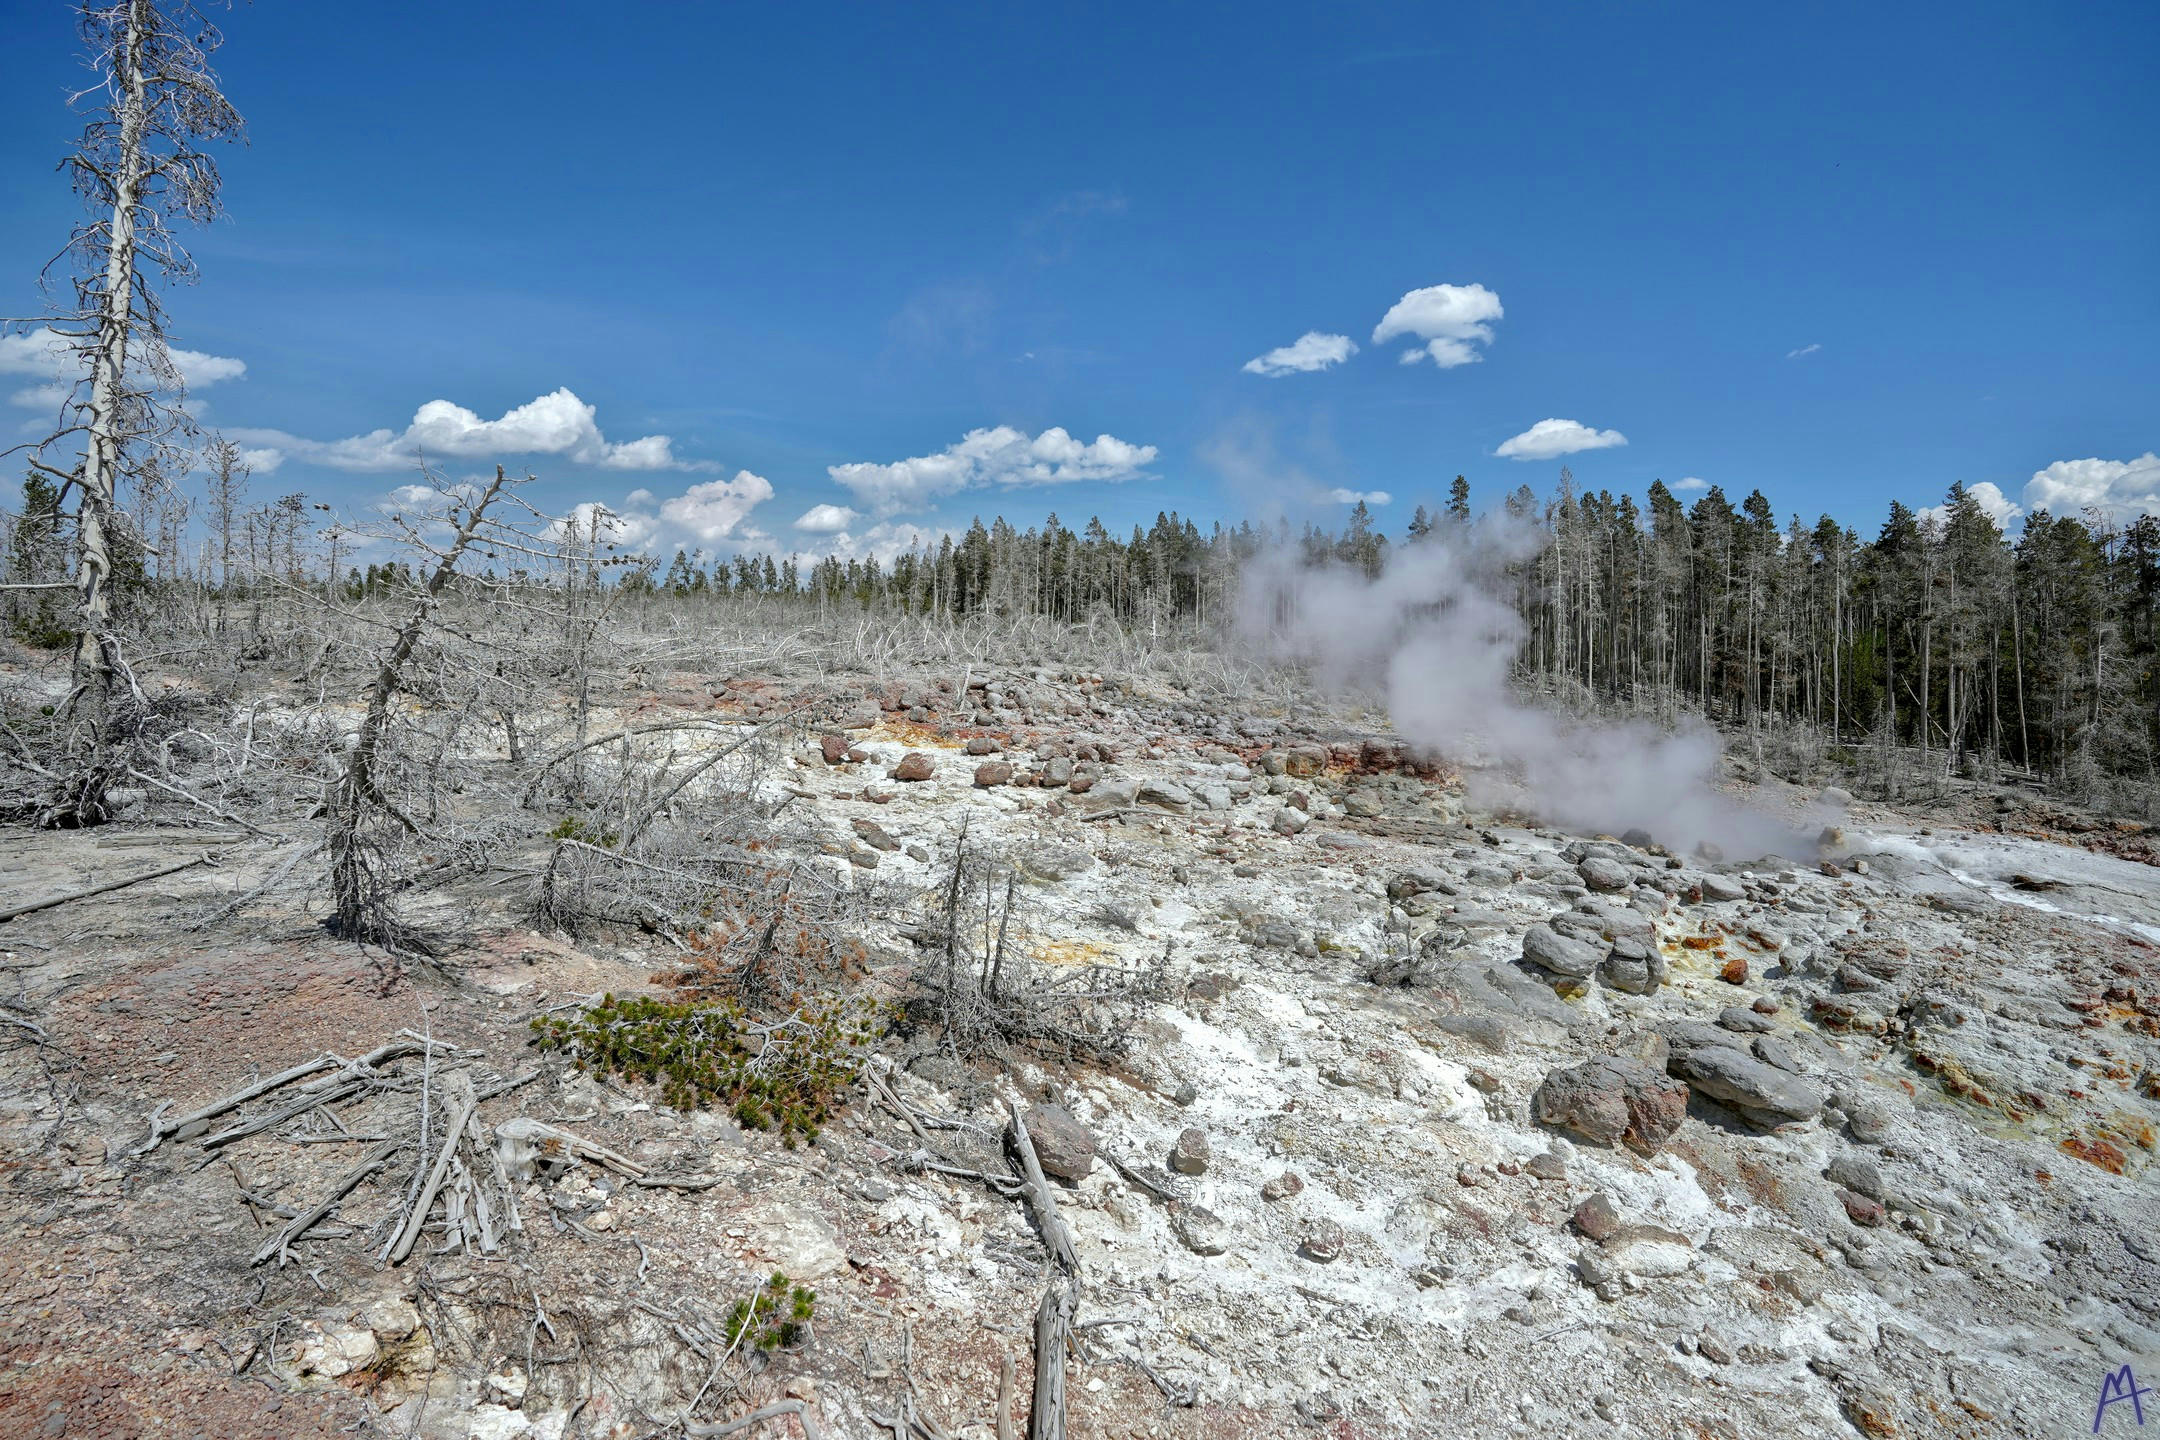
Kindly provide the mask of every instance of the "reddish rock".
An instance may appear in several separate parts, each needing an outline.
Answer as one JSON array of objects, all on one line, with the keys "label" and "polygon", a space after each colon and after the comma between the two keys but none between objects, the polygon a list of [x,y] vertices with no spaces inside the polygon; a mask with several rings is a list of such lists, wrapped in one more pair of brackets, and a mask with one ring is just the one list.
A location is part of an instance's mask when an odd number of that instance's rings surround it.
[{"label": "reddish rock", "polygon": [[1261,1188],[1261,1197],[1268,1202],[1297,1197],[1305,1186],[1301,1177],[1294,1172],[1287,1171],[1266,1183]]},{"label": "reddish rock", "polygon": [[893,779],[900,781],[916,782],[929,780],[934,772],[934,763],[928,755],[922,752],[908,752],[901,760],[893,772]]},{"label": "reddish rock", "polygon": [[1325,768],[1329,757],[1327,751],[1317,746],[1302,746],[1289,750],[1284,757],[1285,773],[1296,778],[1310,778],[1320,775]]},{"label": "reddish rock", "polygon": [[1618,1231],[1620,1224],[1619,1217],[1608,1196],[1598,1191],[1587,1198],[1577,1206],[1573,1214],[1573,1222],[1577,1230],[1592,1241],[1601,1242]]},{"label": "reddish rock", "polygon": [[1727,961],[1719,973],[1719,979],[1728,984],[1739,985],[1746,983],[1749,977],[1748,961],[1744,957],[1734,956]]},{"label": "reddish rock", "polygon": [[1094,787],[1095,780],[1093,776],[1076,774],[1070,780],[1067,785],[1069,792],[1075,794],[1084,794]]},{"label": "reddish rock", "polygon": [[1644,1153],[1652,1153],[1679,1129],[1687,1114],[1688,1086],[1645,1063],[1615,1056],[1600,1056],[1580,1065],[1551,1071],[1534,1096],[1533,1111],[1538,1123],[1565,1126],[1595,1143],[1609,1145],[1622,1141]]},{"label": "reddish rock", "polygon": [[826,734],[820,737],[819,743],[824,761],[829,765],[840,765],[847,757],[849,745],[845,737],[835,734]]},{"label": "reddish rock", "polygon": [[1308,1259],[1317,1263],[1330,1263],[1340,1256],[1345,1244],[1345,1234],[1338,1223],[1321,1218],[1307,1227],[1298,1252]]},{"label": "reddish rock", "polygon": [[1837,1193],[1851,1221],[1856,1225],[1866,1227],[1877,1227],[1884,1223],[1885,1215],[1884,1207],[1877,1201],[1846,1188],[1838,1188]]},{"label": "reddish rock", "polygon": [[1024,1117],[1027,1133],[1045,1175],[1075,1183],[1086,1178],[1094,1163],[1096,1144],[1091,1132],[1060,1106],[1042,1103],[1031,1108]]},{"label": "reddish rock", "polygon": [[1013,774],[1013,767],[1007,762],[990,762],[977,767],[974,776],[974,783],[977,788],[991,788],[1004,785],[1011,781]]}]

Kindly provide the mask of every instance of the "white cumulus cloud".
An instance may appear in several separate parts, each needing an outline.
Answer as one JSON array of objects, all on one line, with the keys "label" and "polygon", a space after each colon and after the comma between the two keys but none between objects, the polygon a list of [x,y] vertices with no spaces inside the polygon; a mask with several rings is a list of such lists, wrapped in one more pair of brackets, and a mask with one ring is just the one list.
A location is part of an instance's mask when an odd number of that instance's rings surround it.
[{"label": "white cumulus cloud", "polygon": [[735,533],[752,509],[775,494],[768,479],[741,469],[732,479],[707,481],[692,485],[681,495],[667,499],[659,507],[660,520],[708,544],[742,538]]},{"label": "white cumulus cloud", "polygon": [[[33,408],[57,407],[65,398],[84,370],[69,340],[48,327],[22,333],[0,335],[0,375],[28,376],[35,382],[9,394],[10,403]],[[188,389],[198,390],[245,376],[247,366],[241,360],[173,346],[167,353]],[[133,376],[134,383],[143,384],[142,376]]]},{"label": "white cumulus cloud", "polygon": [[941,528],[928,528],[906,521],[881,521],[860,531],[843,530],[831,535],[818,552],[833,554],[844,560],[874,558],[882,565],[888,565],[903,554],[926,549],[935,549],[941,538],[951,532]]},{"label": "white cumulus cloud", "polygon": [[[1986,514],[2000,527],[2005,527],[2024,513],[2023,508],[2009,498],[1993,482],[1979,482],[1967,487],[1967,493]],[[1947,525],[1950,507],[1946,504],[1924,508],[1917,512],[1919,516],[1937,525]]]},{"label": "white cumulus cloud", "polygon": [[1383,490],[1359,491],[1343,487],[1336,487],[1327,492],[1326,498],[1333,503],[1343,505],[1355,505],[1361,503],[1369,505],[1384,506],[1392,502],[1392,493]]},{"label": "white cumulus cloud", "polygon": [[1321,371],[1340,363],[1356,353],[1359,347],[1348,336],[1309,331],[1291,344],[1274,349],[1245,363],[1243,372],[1269,377]]},{"label": "white cumulus cloud", "polygon": [[1547,418],[1501,444],[1494,453],[1499,457],[1521,460],[1548,459],[1584,451],[1627,445],[1626,437],[1616,430],[1598,430],[1568,419]]},{"label": "white cumulus cloud", "polygon": [[1091,442],[1080,441],[1058,426],[1032,437],[1014,427],[1002,426],[974,430],[939,453],[888,463],[855,462],[828,467],[829,475],[879,518],[926,506],[945,496],[993,485],[1011,488],[1093,481],[1114,483],[1139,477],[1159,453],[1153,445],[1135,445],[1104,433]]},{"label": "white cumulus cloud", "polygon": [[1680,479],[1671,489],[1681,492],[1707,490],[1708,482],[1698,477],[1691,476]]},{"label": "white cumulus cloud", "polygon": [[2122,462],[2092,458],[2056,462],[2035,473],[2022,492],[2025,505],[2033,509],[2045,508],[2057,515],[2079,516],[2090,510],[2116,523],[2126,523],[2146,514],[2160,514],[2160,457],[2150,450],[2142,456]]},{"label": "white cumulus cloud", "polygon": [[814,506],[794,522],[795,528],[808,533],[835,534],[843,532],[860,517],[858,512],[849,507],[825,503]]},{"label": "white cumulus cloud", "polygon": [[1427,360],[1444,369],[1475,363],[1484,358],[1477,347],[1493,340],[1492,323],[1505,314],[1499,296],[1479,283],[1466,286],[1442,284],[1409,291],[1387,311],[1372,333],[1372,342],[1380,345],[1399,336],[1411,336],[1424,343],[1400,353],[1400,363],[1413,364]]},{"label": "white cumulus cloud", "polygon": [[636,471],[694,470],[712,468],[705,462],[682,461],[673,454],[671,437],[656,434],[618,443],[608,442],[597,424],[596,409],[564,386],[490,420],[465,407],[440,398],[421,405],[403,432],[383,428],[338,440],[318,441],[271,429],[237,429],[226,432],[237,442],[331,468],[364,473],[409,469],[423,456],[486,458],[507,455],[547,455],[605,469]]}]

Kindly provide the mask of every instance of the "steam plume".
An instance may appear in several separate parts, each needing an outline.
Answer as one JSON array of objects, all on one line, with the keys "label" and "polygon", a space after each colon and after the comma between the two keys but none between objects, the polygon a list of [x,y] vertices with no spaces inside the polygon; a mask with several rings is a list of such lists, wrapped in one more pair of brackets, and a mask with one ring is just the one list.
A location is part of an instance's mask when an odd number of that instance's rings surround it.
[{"label": "steam plume", "polygon": [[1383,693],[1398,735],[1461,766],[1475,801],[1488,806],[1513,806],[1571,830],[1620,834],[1637,826],[1677,851],[1708,842],[1733,855],[1803,854],[1800,831],[1718,794],[1713,787],[1723,748],[1710,726],[1692,718],[1670,733],[1643,721],[1608,724],[1572,721],[1520,698],[1510,673],[1524,637],[1524,623],[1511,599],[1510,566],[1534,558],[1545,539],[1533,526],[1499,516],[1477,525],[1434,535],[1396,551],[1377,579],[1348,564],[1310,562],[1287,547],[1270,550],[1246,567],[1238,617],[1243,634],[1274,657],[1303,663],[1329,689],[1376,688]]}]

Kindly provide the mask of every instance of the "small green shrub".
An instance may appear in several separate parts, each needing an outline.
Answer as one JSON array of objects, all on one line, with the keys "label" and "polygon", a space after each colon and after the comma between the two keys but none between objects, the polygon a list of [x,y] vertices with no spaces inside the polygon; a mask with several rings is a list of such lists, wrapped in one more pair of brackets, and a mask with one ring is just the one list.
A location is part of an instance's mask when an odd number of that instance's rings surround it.
[{"label": "small green shrub", "polygon": [[814,1315],[815,1292],[791,1282],[783,1272],[775,1272],[761,1291],[749,1300],[739,1301],[729,1311],[725,1333],[730,1346],[749,1342],[765,1352],[794,1345],[803,1338]]},{"label": "small green shrub", "polygon": [[538,1048],[569,1053],[578,1066],[660,1085],[665,1103],[680,1109],[727,1105],[745,1128],[778,1130],[788,1145],[815,1137],[859,1072],[868,1046],[884,1031],[885,1011],[880,1005],[837,997],[811,1003],[774,1022],[758,1022],[737,1001],[689,1002],[607,995],[597,1004],[570,1016],[542,1016],[532,1021]]},{"label": "small green shrub", "polygon": [[605,849],[613,849],[619,837],[613,832],[602,830],[593,826],[583,817],[567,815],[547,834],[546,839],[557,841],[571,840]]}]

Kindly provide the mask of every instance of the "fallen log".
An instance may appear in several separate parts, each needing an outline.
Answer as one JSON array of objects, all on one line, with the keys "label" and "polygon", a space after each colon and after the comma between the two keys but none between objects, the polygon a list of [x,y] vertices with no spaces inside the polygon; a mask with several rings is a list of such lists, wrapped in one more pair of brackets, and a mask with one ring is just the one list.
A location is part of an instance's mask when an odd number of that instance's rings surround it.
[{"label": "fallen log", "polygon": [[209,856],[199,855],[190,859],[149,872],[14,907],[0,912],[0,923],[5,923],[21,916],[122,889],[209,862]]},{"label": "fallen log", "polygon": [[289,1244],[327,1215],[345,1195],[367,1177],[387,1164],[391,1156],[402,1147],[404,1141],[393,1139],[379,1146],[336,1182],[331,1190],[317,1205],[295,1217],[253,1255],[250,1265],[258,1265],[277,1255],[282,1266],[284,1253]]}]

